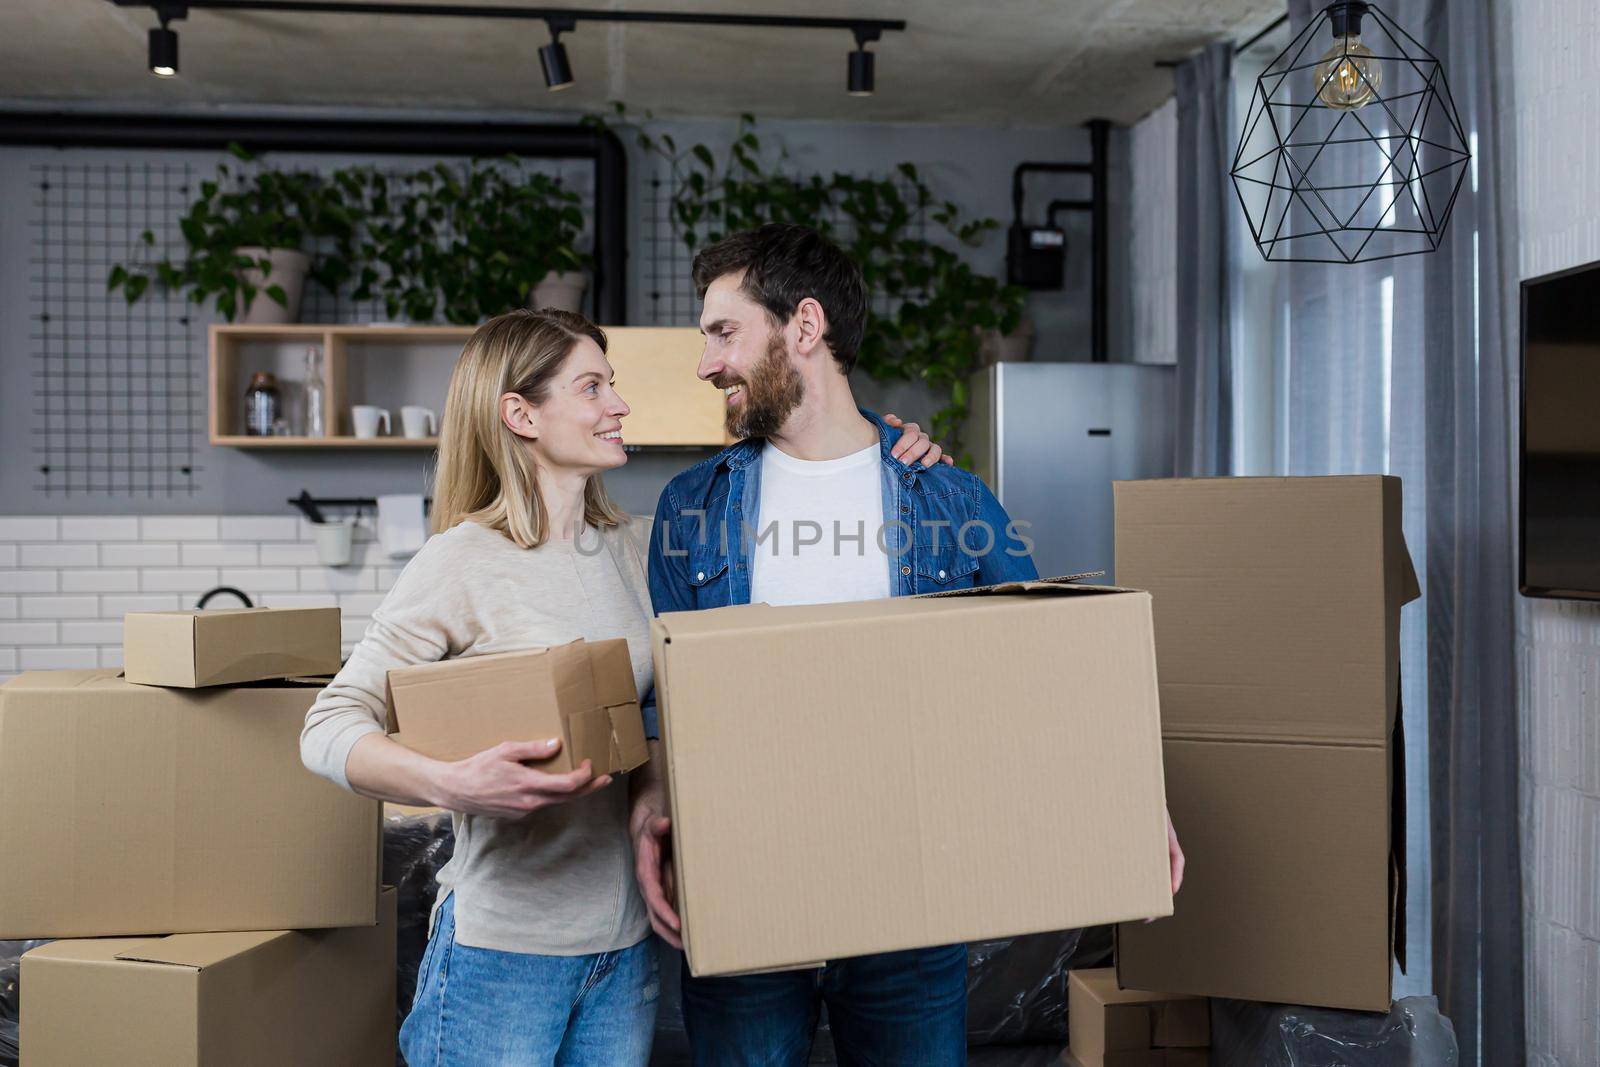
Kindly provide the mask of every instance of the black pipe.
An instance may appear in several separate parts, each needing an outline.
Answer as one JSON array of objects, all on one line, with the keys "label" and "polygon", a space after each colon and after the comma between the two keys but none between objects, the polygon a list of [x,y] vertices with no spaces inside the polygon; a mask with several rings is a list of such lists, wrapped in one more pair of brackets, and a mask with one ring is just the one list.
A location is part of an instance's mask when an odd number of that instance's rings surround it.
[{"label": "black pipe", "polygon": [[593,159],[595,169],[594,218],[595,256],[594,308],[597,321],[607,325],[626,325],[627,193],[626,155],[620,140],[609,130],[577,125],[489,122],[372,121],[101,114],[60,112],[0,111],[0,143],[99,148],[108,147],[195,149],[219,149],[236,142],[253,151],[279,150],[491,157],[509,154],[525,157]]},{"label": "black pipe", "polygon": [[1092,209],[1091,284],[1092,314],[1091,359],[1095,362],[1108,362],[1108,257],[1109,235],[1107,157],[1110,122],[1104,119],[1094,119],[1087,123],[1091,138],[1091,191]]},{"label": "black pipe", "polygon": [[1103,118],[1088,121],[1091,144],[1091,157],[1088,163],[1062,162],[1024,162],[1013,168],[1013,226],[1021,227],[1023,222],[1024,174],[1034,172],[1089,174],[1091,181],[1091,196],[1089,200],[1057,200],[1051,202],[1048,213],[1049,225],[1053,226],[1056,212],[1066,210],[1088,210],[1091,216],[1091,361],[1107,363],[1109,356],[1108,333],[1108,262],[1109,228],[1107,176],[1107,159],[1110,122]]}]

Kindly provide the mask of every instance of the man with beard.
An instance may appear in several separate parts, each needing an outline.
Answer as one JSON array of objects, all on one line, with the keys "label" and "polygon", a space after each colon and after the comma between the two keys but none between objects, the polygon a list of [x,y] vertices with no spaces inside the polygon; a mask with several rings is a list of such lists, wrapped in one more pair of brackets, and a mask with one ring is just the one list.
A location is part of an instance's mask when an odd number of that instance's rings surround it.
[{"label": "man with beard", "polygon": [[[868,295],[859,269],[838,247],[807,226],[771,224],[721,240],[697,254],[693,267],[707,345],[697,373],[726,394],[726,424],[737,443],[674,478],[661,494],[650,544],[649,583],[656,613],[754,602],[801,604],[880,598],[1036,578],[1030,548],[980,479],[953,466],[908,466],[893,455],[899,432],[855,403],[848,377],[864,334]],[[683,972],[684,1018],[696,1064],[805,1064],[824,1002],[842,1062],[928,1067],[965,1062],[966,951],[955,945],[837,960],[820,969],[700,980]],[[672,900],[667,811],[659,792],[636,799],[631,820],[638,878],[657,934],[681,948]],[[915,648],[904,664],[885,664],[884,699],[893,699],[893,672],[915,669]]]}]

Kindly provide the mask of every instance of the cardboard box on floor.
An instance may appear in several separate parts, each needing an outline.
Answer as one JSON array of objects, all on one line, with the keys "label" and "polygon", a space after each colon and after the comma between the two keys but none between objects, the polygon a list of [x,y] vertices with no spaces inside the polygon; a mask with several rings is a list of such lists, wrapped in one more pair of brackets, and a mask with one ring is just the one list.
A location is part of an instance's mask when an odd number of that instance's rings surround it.
[{"label": "cardboard box on floor", "polygon": [[381,845],[379,802],[353,795],[307,771],[300,762],[298,740],[307,711],[325,681],[305,680],[194,690],[131,685],[111,669],[24,673],[0,688],[0,940],[371,925],[375,922]]},{"label": "cardboard box on floor", "polygon": [[1208,998],[1118,988],[1114,967],[1072,971],[1068,977],[1069,1054],[1063,1061],[1083,1067],[1205,1067],[1209,1059],[1210,1027]]},{"label": "cardboard box on floor", "polygon": [[30,1067],[79,1067],[86,1064],[115,1064],[126,1067],[391,1067],[395,1063],[396,891],[388,888],[380,896],[377,925],[329,930],[181,934],[162,938],[62,940],[35,949],[21,958],[20,1048]]},{"label": "cardboard box on floor", "polygon": [[670,785],[678,898],[690,970],[699,976],[787,968],[868,953],[1103,923],[1170,913],[1155,669],[1147,594],[1105,587],[1031,582],[935,596],[813,606],[748,605],[661,615],[653,624],[656,687]]},{"label": "cardboard box on floor", "polygon": [[459,760],[504,742],[559,737],[564,744],[555,756],[532,764],[544,770],[563,772],[577,769],[587,757],[596,776],[635,769],[649,758],[627,642],[622,639],[587,642],[581,639],[557,647],[468,657],[390,670],[387,677],[388,732],[399,743],[438,760]]},{"label": "cardboard box on floor", "polygon": [[191,688],[337,673],[341,665],[340,611],[337,607],[319,608],[250,608],[128,613],[123,622],[124,675],[128,681],[139,684]]},{"label": "cardboard box on floor", "polygon": [[1118,930],[1118,978],[1128,987],[1354,1009],[1385,1010],[1391,1002],[1391,955],[1404,959],[1404,793],[1398,724],[1400,606],[1420,594],[1401,531],[1401,485],[1393,477],[1352,477],[1199,479],[1115,483],[1117,580],[1149,589],[1154,599],[1168,801],[1189,862],[1172,918],[1147,925],[1127,924]]}]

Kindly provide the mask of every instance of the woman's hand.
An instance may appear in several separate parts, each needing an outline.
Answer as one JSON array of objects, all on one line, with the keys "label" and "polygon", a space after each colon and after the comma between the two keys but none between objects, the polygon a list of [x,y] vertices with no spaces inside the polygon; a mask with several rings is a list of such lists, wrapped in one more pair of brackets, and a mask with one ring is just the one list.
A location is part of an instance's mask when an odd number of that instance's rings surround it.
[{"label": "woman's hand", "polygon": [[559,738],[533,741],[505,742],[460,761],[443,763],[439,779],[439,806],[466,814],[516,820],[545,807],[578,799],[605,788],[612,780],[610,775],[595,777],[589,759],[577,771],[555,774],[530,768],[523,761],[546,759],[560,750]]},{"label": "woman's hand", "polygon": [[909,466],[921,461],[923,467],[930,467],[941,461],[953,466],[953,458],[945,454],[942,448],[923,432],[915,422],[905,423],[896,415],[887,412],[883,417],[885,422],[893,428],[900,428],[903,432],[891,450],[891,456]]}]

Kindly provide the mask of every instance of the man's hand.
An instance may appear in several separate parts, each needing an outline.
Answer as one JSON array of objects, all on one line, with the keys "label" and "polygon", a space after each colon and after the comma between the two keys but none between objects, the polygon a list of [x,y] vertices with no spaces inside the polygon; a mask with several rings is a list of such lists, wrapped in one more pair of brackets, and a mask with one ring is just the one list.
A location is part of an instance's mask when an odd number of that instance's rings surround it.
[{"label": "man's hand", "polygon": [[923,467],[928,468],[941,461],[948,465],[953,465],[953,458],[944,454],[943,449],[923,432],[915,422],[905,423],[896,415],[890,413],[883,416],[884,420],[890,427],[902,429],[902,434],[891,450],[892,457],[910,466],[920,461]]},{"label": "man's hand", "polygon": [[635,804],[630,817],[630,831],[633,839],[637,881],[646,904],[652,928],[667,944],[682,950],[680,921],[675,909],[675,887],[671,860],[670,821],[656,806],[641,797]]}]

